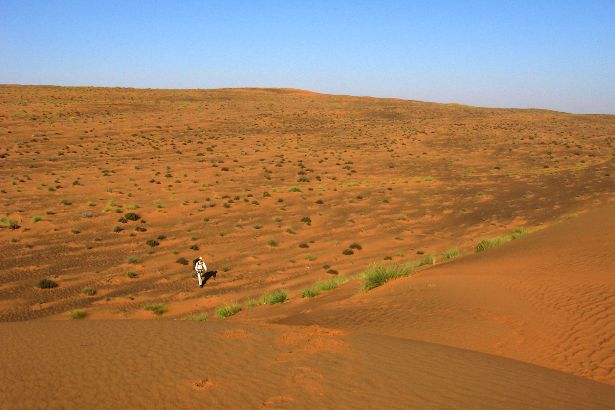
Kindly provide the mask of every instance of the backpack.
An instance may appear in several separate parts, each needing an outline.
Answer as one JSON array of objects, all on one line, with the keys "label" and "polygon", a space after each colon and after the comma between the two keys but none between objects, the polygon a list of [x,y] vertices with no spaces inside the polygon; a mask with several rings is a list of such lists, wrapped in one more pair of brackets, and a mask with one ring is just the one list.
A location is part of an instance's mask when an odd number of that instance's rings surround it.
[{"label": "backpack", "polygon": [[196,264],[198,263],[199,259],[197,258],[198,259],[194,259],[193,262],[193,268],[196,268]]}]

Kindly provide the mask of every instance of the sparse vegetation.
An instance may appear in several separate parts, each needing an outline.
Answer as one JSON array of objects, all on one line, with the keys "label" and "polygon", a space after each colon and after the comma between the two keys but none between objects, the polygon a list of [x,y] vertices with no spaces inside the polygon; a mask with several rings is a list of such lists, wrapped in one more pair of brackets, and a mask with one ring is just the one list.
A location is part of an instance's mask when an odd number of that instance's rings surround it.
[{"label": "sparse vegetation", "polygon": [[447,260],[452,259],[453,259],[459,256],[459,252],[457,248],[453,248],[443,252],[442,257],[442,258]]},{"label": "sparse vegetation", "polygon": [[84,287],[81,292],[82,292],[82,294],[89,296],[94,296],[96,293],[97,292],[95,288],[91,287]]},{"label": "sparse vegetation", "polygon": [[308,289],[304,289],[301,293],[302,297],[306,297],[310,298],[316,296],[322,292],[330,291],[347,282],[349,280],[344,277],[338,277],[336,278],[330,279],[317,282]]},{"label": "sparse vegetation", "polygon": [[475,248],[475,252],[480,252],[500,246],[505,243],[524,237],[529,233],[523,227],[517,228],[509,235],[494,238],[490,239],[485,239],[481,241],[477,244]]}]

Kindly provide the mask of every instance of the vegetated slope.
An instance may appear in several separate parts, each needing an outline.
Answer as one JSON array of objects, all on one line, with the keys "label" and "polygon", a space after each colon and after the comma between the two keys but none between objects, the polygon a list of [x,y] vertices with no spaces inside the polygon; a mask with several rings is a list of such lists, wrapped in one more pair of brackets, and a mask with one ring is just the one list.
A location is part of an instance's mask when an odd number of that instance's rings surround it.
[{"label": "vegetated slope", "polygon": [[[65,317],[74,309],[87,310],[87,318],[154,318],[142,309],[147,302],[168,304],[167,318],[212,308],[224,301],[258,295],[273,287],[299,288],[331,274],[353,275],[374,260],[405,261],[420,252],[436,254],[451,247],[468,248],[483,236],[498,235],[522,224],[530,228],[594,206],[612,197],[615,177],[615,121],[613,116],[572,115],[542,110],[489,109],[398,100],[325,95],[295,90],[245,89],[209,90],[146,90],[105,88],[0,86],[0,216],[7,219],[0,223],[0,321],[12,321],[48,317]],[[200,290],[191,276],[190,260],[200,255],[220,274]],[[45,277],[57,282],[56,288],[39,289],[38,282]],[[130,211],[139,214],[140,220],[124,218]],[[346,252],[353,241],[363,249]],[[96,294],[83,294],[86,287]]]},{"label": "vegetated slope", "polygon": [[615,389],[610,386],[547,369],[489,355],[427,343],[391,337],[339,331],[319,327],[243,325],[227,322],[151,321],[87,321],[78,323],[62,321],[34,321],[2,324],[0,330],[3,347],[0,351],[0,381],[1,409],[46,407],[61,408],[225,408],[241,409],[274,408],[302,409],[315,408],[451,408],[608,408],[615,400]]},{"label": "vegetated slope", "polygon": [[350,293],[329,303],[315,299],[296,306],[288,305],[286,313],[276,309],[272,321],[286,324],[312,324],[431,342],[503,356],[563,371],[595,380],[615,385],[615,206],[611,205],[559,223],[497,248],[476,254],[417,273],[411,277],[397,280],[369,292],[358,294]]}]

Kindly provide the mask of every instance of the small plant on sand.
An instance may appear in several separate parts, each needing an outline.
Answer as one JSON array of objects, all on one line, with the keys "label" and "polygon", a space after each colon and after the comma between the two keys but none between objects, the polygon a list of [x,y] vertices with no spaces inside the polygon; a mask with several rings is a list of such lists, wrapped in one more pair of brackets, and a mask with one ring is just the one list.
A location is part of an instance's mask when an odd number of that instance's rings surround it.
[{"label": "small plant on sand", "polygon": [[127,276],[132,279],[137,277],[139,275],[136,272],[132,271],[128,271],[127,273],[126,271],[126,276]]},{"label": "small plant on sand", "polygon": [[277,247],[278,245],[278,241],[274,239],[272,239],[268,241],[268,245],[272,247]]},{"label": "small plant on sand", "polygon": [[321,281],[315,283],[311,288],[303,290],[301,294],[303,298],[304,297],[310,298],[315,296],[322,292],[330,291],[347,282],[349,280],[344,277],[335,278]]},{"label": "small plant on sand", "polygon": [[5,228],[10,228],[8,229],[14,230],[19,229],[20,225],[19,224],[16,220],[5,217],[1,217],[0,220],[0,227]]},{"label": "small plant on sand", "polygon": [[96,293],[96,289],[92,287],[84,287],[82,290],[82,294],[89,296],[94,296]]},{"label": "small plant on sand", "polygon": [[527,235],[528,233],[526,229],[522,227],[518,227],[511,234],[491,239],[485,239],[478,243],[475,248],[475,252],[481,252],[501,245],[506,243],[523,237]]},{"label": "small plant on sand", "polygon": [[434,265],[436,262],[436,258],[431,255],[425,255],[424,257],[419,260],[416,264],[417,268],[418,267],[426,265]]},{"label": "small plant on sand", "polygon": [[39,288],[44,289],[49,289],[57,287],[58,285],[56,282],[50,279],[45,278],[45,279],[40,280],[38,284]]},{"label": "small plant on sand", "polygon": [[245,301],[245,306],[249,308],[253,308],[259,305],[260,304],[257,299],[252,298]]},{"label": "small plant on sand", "polygon": [[360,244],[356,243],[352,243],[349,247],[351,249],[358,250],[362,250],[362,246]]},{"label": "small plant on sand", "polygon": [[42,216],[38,215],[37,215],[32,218],[32,221],[36,223],[37,222],[41,221],[43,219]]},{"label": "small plant on sand", "polygon": [[124,217],[126,220],[135,221],[139,220],[141,218],[138,214],[133,212],[129,212],[124,215]]},{"label": "small plant on sand", "polygon": [[446,251],[442,253],[442,258],[447,260],[452,259],[453,259],[459,256],[459,252],[457,248],[453,248],[451,249]]},{"label": "small plant on sand", "polygon": [[388,265],[372,264],[364,271],[361,274],[363,285],[363,290],[369,290],[380,286],[393,279],[410,275],[413,271],[413,267],[409,264],[401,265]]},{"label": "small plant on sand", "polygon": [[234,315],[242,310],[241,306],[239,304],[235,303],[229,303],[220,307],[216,312],[217,317],[221,319],[223,319]]},{"label": "small plant on sand", "polygon": [[188,265],[189,263],[189,262],[186,258],[182,257],[181,257],[177,259],[176,262],[183,265]]},{"label": "small plant on sand", "polygon": [[147,310],[151,311],[156,315],[160,316],[168,311],[168,309],[165,304],[159,303],[149,303],[144,305],[144,309]]},{"label": "small plant on sand", "polygon": [[208,315],[204,313],[196,315],[191,315],[184,318],[186,320],[198,321],[200,322],[209,320],[208,319]]},{"label": "small plant on sand", "polygon": [[342,250],[342,254],[347,255],[353,255],[354,253],[354,251],[352,249],[348,248],[343,251]]},{"label": "small plant on sand", "polygon": [[262,296],[261,300],[262,304],[268,304],[270,305],[278,303],[282,303],[288,300],[287,294],[285,291],[281,290],[275,290],[273,291],[268,293]]},{"label": "small plant on sand", "polygon": [[73,319],[79,320],[80,319],[84,319],[87,315],[88,314],[84,311],[80,310],[76,310],[71,312],[70,313],[70,317]]},{"label": "small plant on sand", "polygon": [[161,245],[159,244],[161,243],[156,240],[151,239],[147,241],[146,240],[146,244],[151,247],[155,247]]},{"label": "small plant on sand", "polygon": [[128,257],[127,262],[131,264],[137,264],[142,262],[142,259],[138,256],[133,255],[133,256]]}]

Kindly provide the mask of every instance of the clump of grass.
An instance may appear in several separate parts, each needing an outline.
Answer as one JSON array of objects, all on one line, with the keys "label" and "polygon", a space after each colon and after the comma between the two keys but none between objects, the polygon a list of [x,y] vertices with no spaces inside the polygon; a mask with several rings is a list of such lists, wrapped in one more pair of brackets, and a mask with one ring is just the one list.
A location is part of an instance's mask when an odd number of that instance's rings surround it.
[{"label": "clump of grass", "polygon": [[80,310],[75,310],[70,313],[70,317],[73,319],[79,320],[80,319],[84,319],[87,315],[88,314],[84,311]]},{"label": "clump of grass", "polygon": [[418,261],[416,265],[418,267],[426,265],[434,265],[436,261],[435,257],[431,255],[426,255]]},{"label": "clump of grass", "polygon": [[410,275],[413,271],[412,265],[408,264],[402,265],[392,264],[388,265],[372,264],[366,270],[361,273],[361,277],[363,284],[363,290],[369,290],[380,286],[393,279]]},{"label": "clump of grass", "polygon": [[269,246],[273,247],[277,247],[278,245],[278,241],[274,239],[272,239],[267,242]]},{"label": "clump of grass", "polygon": [[57,282],[54,281],[50,279],[45,278],[45,279],[40,280],[38,284],[39,288],[44,289],[49,289],[54,288],[58,286]]},{"label": "clump of grass", "polygon": [[267,304],[272,305],[278,303],[282,303],[289,299],[288,298],[287,293],[283,290],[275,290],[273,291],[268,293],[262,296],[261,300],[262,304]]},{"label": "clump of grass", "polygon": [[518,239],[527,235],[528,233],[526,229],[522,227],[518,227],[511,234],[491,239],[485,239],[478,243],[475,248],[475,252],[481,252],[501,245],[514,240]]},{"label": "clump of grass", "polygon": [[185,318],[187,320],[198,321],[200,322],[209,320],[208,319],[208,315],[204,313],[196,315],[191,315]]},{"label": "clump of grass", "polygon": [[229,303],[224,305],[219,308],[216,312],[217,317],[221,319],[227,318],[234,315],[242,310],[241,306],[239,304],[232,302],[234,303]]},{"label": "clump of grass", "polygon": [[185,258],[183,257],[181,257],[177,259],[176,262],[183,265],[188,265],[189,261]]},{"label": "clump of grass", "polygon": [[129,271],[127,272],[126,273],[126,274],[128,277],[132,279],[137,277],[139,275],[135,272],[133,271]]},{"label": "clump of grass", "polygon": [[161,243],[156,240],[151,239],[147,241],[146,240],[146,244],[150,246],[151,247],[155,247],[161,245],[159,244]]},{"label": "clump of grass", "polygon": [[259,304],[258,300],[257,300],[253,298],[246,300],[245,303],[246,307],[251,308],[253,308],[259,305]]},{"label": "clump of grass", "polygon": [[149,303],[144,305],[144,309],[147,310],[152,311],[154,314],[159,316],[167,312],[168,310],[167,306],[161,303]]},{"label": "clump of grass", "polygon": [[348,248],[343,251],[342,250],[342,254],[347,255],[353,255],[354,253],[354,251],[352,249]]},{"label": "clump of grass", "polygon": [[134,255],[127,258],[127,262],[131,264],[137,264],[142,262],[142,259],[138,256],[134,256]]},{"label": "clump of grass", "polygon": [[32,221],[36,223],[37,222],[41,221],[43,219],[42,216],[38,215],[35,215],[32,219]]},{"label": "clump of grass", "polygon": [[459,256],[459,252],[457,248],[453,248],[443,252],[442,257],[442,258],[447,260],[452,259],[453,259]]},{"label": "clump of grass", "polygon": [[94,296],[96,293],[97,292],[95,288],[91,287],[84,287],[81,292],[86,295],[89,296]]},{"label": "clump of grass", "polygon": [[346,283],[348,279],[344,277],[339,277],[330,279],[317,282],[309,288],[302,291],[301,296],[310,298],[316,296],[320,293],[332,290],[336,288],[342,284]]},{"label": "clump of grass", "polygon": [[352,243],[349,247],[349,249],[362,250],[362,246],[360,244],[356,243]]},{"label": "clump of grass", "polygon": [[302,190],[300,188],[296,187],[290,187],[288,191],[289,192],[302,192]]},{"label": "clump of grass", "polygon": [[125,229],[118,225],[117,225],[113,228],[113,232],[118,233],[124,230]]},{"label": "clump of grass", "polygon": [[314,255],[310,253],[309,253],[305,255],[304,258],[305,259],[309,261],[313,261],[317,259],[318,258]]}]

